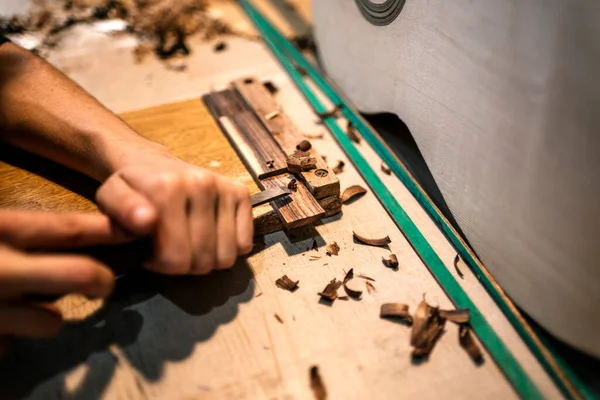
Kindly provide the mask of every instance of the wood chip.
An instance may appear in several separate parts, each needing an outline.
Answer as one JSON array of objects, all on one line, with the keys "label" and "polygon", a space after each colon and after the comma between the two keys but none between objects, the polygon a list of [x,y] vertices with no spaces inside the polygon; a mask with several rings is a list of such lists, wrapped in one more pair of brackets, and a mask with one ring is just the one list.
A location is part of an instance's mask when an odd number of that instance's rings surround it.
[{"label": "wood chip", "polygon": [[344,288],[346,292],[351,298],[358,299],[362,296],[362,290],[358,289],[357,282],[353,282],[354,278],[353,268],[351,268],[345,276],[343,282]]},{"label": "wood chip", "polygon": [[312,366],[309,373],[310,379],[310,386],[313,392],[315,400],[327,400],[327,391],[324,384],[322,379],[319,373],[318,366]]},{"label": "wood chip", "polygon": [[267,120],[272,120],[272,119],[277,117],[278,116],[280,112],[277,110],[275,110],[265,115],[264,118]]},{"label": "wood chip", "polygon": [[354,185],[345,189],[342,194],[341,199],[342,203],[345,203],[352,199],[356,197],[364,194],[368,192],[367,191],[366,189],[359,185]]},{"label": "wood chip", "polygon": [[453,262],[455,269],[457,273],[461,279],[464,279],[464,276],[462,272],[458,266],[458,264],[461,260],[460,256],[457,254],[454,259],[454,262]]},{"label": "wood chip", "polygon": [[412,353],[413,357],[426,357],[430,354],[444,329],[446,319],[440,316],[438,307],[432,307],[423,300],[419,305],[413,319],[413,326],[411,334],[411,344],[414,348]]},{"label": "wood chip", "polygon": [[406,322],[407,324],[412,325],[413,319],[409,311],[409,306],[405,304],[401,303],[386,303],[381,305],[380,312],[380,318],[399,318]]},{"label": "wood chip", "polygon": [[310,260],[308,261],[315,261],[320,259],[322,257],[320,256],[310,256]]},{"label": "wood chip", "polygon": [[323,291],[318,293],[321,297],[323,299],[325,299],[329,301],[333,301],[338,297],[337,295],[337,291],[343,283],[344,282],[338,281],[335,277],[324,289]]},{"label": "wood chip", "polygon": [[274,169],[274,160],[269,160],[265,162],[265,163],[267,167],[272,169],[273,167]]},{"label": "wood chip", "polygon": [[383,246],[387,245],[392,242],[388,235],[382,238],[376,238],[374,239],[365,237],[360,235],[353,231],[353,238],[360,242],[368,245],[379,246]]},{"label": "wood chip", "polygon": [[316,158],[311,156],[310,154],[306,152],[297,151],[286,159],[288,172],[299,173],[304,171],[308,171],[316,168]]},{"label": "wood chip", "polygon": [[367,281],[365,281],[365,285],[367,289],[367,292],[370,294],[377,291],[375,287],[371,282]]},{"label": "wood chip", "polygon": [[284,323],[283,319],[276,313],[275,312],[274,316],[277,320],[279,322],[282,324]]},{"label": "wood chip", "polygon": [[283,275],[283,276],[277,279],[275,283],[279,288],[290,291],[291,292],[295,291],[298,287],[298,285],[299,281],[294,281],[290,279],[287,275]]},{"label": "wood chip", "polygon": [[263,83],[263,86],[268,90],[271,95],[276,94],[279,90],[277,86],[272,82],[271,81],[267,81]]},{"label": "wood chip", "polygon": [[313,239],[313,244],[312,242],[311,250],[316,251],[318,251],[318,245],[316,239]]},{"label": "wood chip", "polygon": [[356,129],[351,122],[348,122],[347,126],[346,133],[351,140],[358,144],[360,141],[361,140]]},{"label": "wood chip", "polygon": [[340,300],[347,301],[351,298],[350,297],[345,295],[343,296],[338,296],[337,299]]},{"label": "wood chip", "polygon": [[468,323],[470,319],[470,309],[457,309],[455,310],[439,310],[439,314],[441,317],[446,319],[457,324],[461,324]]},{"label": "wood chip", "polygon": [[382,162],[381,167],[382,172],[386,174],[387,175],[391,175],[391,170],[388,166],[383,163]]},{"label": "wood chip", "polygon": [[214,52],[221,52],[225,50],[226,50],[227,46],[226,42],[220,41],[213,47]]},{"label": "wood chip", "polygon": [[343,171],[345,164],[343,161],[339,160],[338,161],[337,165],[332,168],[332,170],[335,174],[339,174],[339,173],[343,172]]},{"label": "wood chip", "polygon": [[[321,139],[324,137],[324,133],[322,132],[320,132],[315,134],[303,133],[303,136],[309,139]],[[325,158],[324,155],[323,158]]]},{"label": "wood chip", "polygon": [[388,267],[394,269],[398,268],[399,263],[397,258],[395,254],[390,254],[389,259],[385,259],[383,256],[382,259],[383,263]]},{"label": "wood chip", "polygon": [[326,246],[326,253],[328,256],[332,256],[333,255],[337,256],[340,250],[340,248],[336,241],[331,243]]},{"label": "wood chip", "polygon": [[311,149],[312,145],[311,144],[308,140],[302,140],[296,147],[297,150],[305,152]]},{"label": "wood chip", "polygon": [[481,363],[483,360],[483,355],[479,346],[473,338],[471,334],[471,328],[467,325],[461,325],[459,329],[459,342],[462,348],[464,348],[475,363]]},{"label": "wood chip", "polygon": [[363,278],[363,279],[374,282],[376,281],[375,279],[370,277],[363,274],[358,274],[357,277]]},{"label": "wood chip", "polygon": [[291,179],[287,186],[290,190],[295,191],[293,192],[297,191],[297,180],[295,179]]},{"label": "wood chip", "polygon": [[322,119],[338,115],[341,109],[339,105],[336,105],[333,109],[327,112],[321,113],[316,114]]}]

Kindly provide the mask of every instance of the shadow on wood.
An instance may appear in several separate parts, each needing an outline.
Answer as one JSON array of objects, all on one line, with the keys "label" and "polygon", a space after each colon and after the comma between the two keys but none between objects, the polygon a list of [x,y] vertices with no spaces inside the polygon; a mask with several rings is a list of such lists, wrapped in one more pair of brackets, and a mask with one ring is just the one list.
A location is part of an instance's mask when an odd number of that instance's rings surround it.
[{"label": "shadow on wood", "polygon": [[[142,269],[133,270],[117,281],[114,294],[101,309],[83,321],[66,324],[56,338],[41,340],[19,340],[5,357],[0,360],[0,398],[5,399],[21,398],[29,394],[39,385],[82,364],[87,364],[88,370],[80,384],[67,395],[74,398],[99,398],[105,390],[120,361],[109,349],[115,344],[132,367],[147,380],[156,381],[162,376],[165,363],[184,360],[193,352],[197,343],[208,340],[220,325],[228,323],[237,317],[239,303],[251,301],[255,291],[253,275],[245,260],[239,260],[231,270],[215,272],[205,276],[161,276]],[[144,351],[144,356],[140,358],[140,350]],[[140,342],[140,335],[145,338]]]}]

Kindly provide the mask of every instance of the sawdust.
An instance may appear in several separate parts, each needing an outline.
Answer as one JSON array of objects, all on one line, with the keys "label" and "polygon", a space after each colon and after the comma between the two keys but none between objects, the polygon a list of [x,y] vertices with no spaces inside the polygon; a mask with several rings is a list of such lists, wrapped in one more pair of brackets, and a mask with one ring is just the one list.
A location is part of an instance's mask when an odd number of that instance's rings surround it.
[{"label": "sawdust", "polygon": [[140,50],[150,47],[159,58],[165,59],[177,56],[187,56],[190,52],[187,42],[190,37],[195,36],[208,40],[220,35],[235,34],[226,23],[207,12],[211,0],[36,0],[28,15],[0,18],[0,34],[5,35],[32,32],[39,32],[43,38],[34,51],[45,53],[56,47],[69,29],[75,25],[116,18],[124,20],[126,24],[125,33],[136,36],[140,42],[140,47],[135,52],[136,59],[141,61]]}]

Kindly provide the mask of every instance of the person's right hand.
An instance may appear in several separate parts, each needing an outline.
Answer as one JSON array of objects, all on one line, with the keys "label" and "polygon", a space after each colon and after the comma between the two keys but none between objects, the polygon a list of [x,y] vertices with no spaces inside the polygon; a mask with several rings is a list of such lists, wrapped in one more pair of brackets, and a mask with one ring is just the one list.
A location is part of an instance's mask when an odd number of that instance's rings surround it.
[{"label": "person's right hand", "polygon": [[114,275],[109,268],[90,257],[66,253],[58,254],[44,254],[38,250],[61,249],[103,244],[114,244],[126,242],[133,239],[117,229],[106,216],[90,214],[65,214],[0,210],[0,353],[5,350],[7,342],[12,336],[43,337],[55,335],[60,328],[62,320],[61,312],[54,305],[30,302],[25,295],[36,294],[61,295],[71,293],[78,293],[94,298],[104,298],[110,294],[114,285]]}]

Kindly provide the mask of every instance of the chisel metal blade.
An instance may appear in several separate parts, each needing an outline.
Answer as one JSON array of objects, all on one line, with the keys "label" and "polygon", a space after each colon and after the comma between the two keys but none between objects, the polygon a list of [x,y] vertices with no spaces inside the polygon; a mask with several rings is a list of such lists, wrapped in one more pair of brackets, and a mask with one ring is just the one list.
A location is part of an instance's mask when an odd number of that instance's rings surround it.
[{"label": "chisel metal blade", "polygon": [[275,188],[268,189],[258,193],[251,195],[251,200],[252,208],[272,201],[289,195],[293,192],[291,190],[285,187],[277,187]]}]

